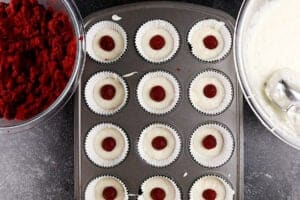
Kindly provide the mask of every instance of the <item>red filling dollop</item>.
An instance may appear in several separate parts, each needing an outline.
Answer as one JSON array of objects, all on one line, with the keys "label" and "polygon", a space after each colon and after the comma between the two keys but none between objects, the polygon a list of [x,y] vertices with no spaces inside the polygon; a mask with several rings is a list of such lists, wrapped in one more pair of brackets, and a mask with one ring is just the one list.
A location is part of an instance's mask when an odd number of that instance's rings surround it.
[{"label": "red filling dollop", "polygon": [[202,141],[202,145],[207,149],[212,149],[216,147],[217,143],[216,138],[214,136],[210,135],[206,136]]},{"label": "red filling dollop", "polygon": [[165,137],[161,136],[159,136],[155,137],[152,141],[152,144],[153,148],[157,149],[155,150],[161,150],[163,149],[167,146],[168,142],[167,144],[167,139]]},{"label": "red filling dollop", "polygon": [[0,118],[23,120],[28,119],[47,109],[57,98],[64,89],[72,73],[77,49],[77,42],[72,25],[67,14],[60,11],[55,11],[50,7],[46,8],[36,0],[11,0],[10,3],[0,3]]},{"label": "red filling dollop", "polygon": [[217,196],[217,195],[216,191],[215,191],[211,189],[207,189],[202,193],[202,197],[206,200],[215,200]]},{"label": "red filling dollop", "polygon": [[116,90],[114,86],[109,84],[106,84],[108,85],[103,85],[105,86],[101,87],[100,93],[102,98],[106,100],[110,100],[113,99],[116,93]]},{"label": "red filling dollop", "polygon": [[217,94],[217,90],[216,86],[212,84],[209,84],[205,86],[203,90],[204,95],[208,98],[214,98]]},{"label": "red filling dollop", "polygon": [[166,196],[166,195],[165,191],[161,188],[154,188],[153,190],[152,188],[150,195],[153,200],[164,200]]},{"label": "red filling dollop", "polygon": [[165,45],[165,39],[160,35],[156,35],[151,38],[149,43],[152,49],[157,50],[158,50],[162,49]]},{"label": "red filling dollop", "polygon": [[111,51],[115,48],[115,44],[114,39],[110,36],[106,35],[102,37],[101,36],[101,40],[100,38],[99,44],[102,49],[106,51]]},{"label": "red filling dollop", "polygon": [[214,49],[217,48],[218,44],[218,41],[216,37],[212,35],[210,35],[208,36],[203,39],[203,42],[206,48],[210,49]]},{"label": "red filling dollop", "polygon": [[113,151],[116,146],[116,141],[115,139],[111,137],[109,137],[105,138],[102,142],[102,144],[101,144],[103,149],[108,152],[109,152]]},{"label": "red filling dollop", "polygon": [[104,188],[104,189],[102,193],[103,198],[106,200],[113,200],[117,198],[117,190],[113,187],[108,187]]},{"label": "red filling dollop", "polygon": [[155,86],[151,89],[150,93],[150,97],[155,101],[159,102],[164,100],[166,95],[165,89],[163,87],[159,86]]}]

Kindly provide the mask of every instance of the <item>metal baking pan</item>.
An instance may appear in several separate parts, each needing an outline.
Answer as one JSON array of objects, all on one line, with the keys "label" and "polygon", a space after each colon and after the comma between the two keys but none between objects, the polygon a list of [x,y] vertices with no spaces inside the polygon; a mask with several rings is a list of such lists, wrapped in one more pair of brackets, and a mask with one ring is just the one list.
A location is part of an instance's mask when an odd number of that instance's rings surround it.
[{"label": "metal baking pan", "polygon": [[[193,182],[200,176],[206,173],[214,173],[221,174],[231,182],[235,191],[235,199],[244,199],[243,192],[244,186],[243,155],[243,103],[241,92],[239,88],[234,67],[234,62],[232,49],[226,58],[219,62],[209,63],[201,62],[191,54],[187,40],[188,31],[197,22],[203,19],[213,18],[224,21],[233,35],[234,29],[234,19],[224,12],[217,10],[193,4],[169,2],[144,2],[116,7],[96,12],[85,18],[85,27],[87,31],[95,23],[102,20],[111,20],[115,14],[123,18],[118,23],[126,30],[128,37],[128,49],[121,59],[111,64],[100,64],[87,57],[87,59],[79,88],[76,94],[75,107],[75,127],[74,131],[75,141],[74,147],[75,151],[75,199],[79,200],[84,199],[84,192],[89,181],[98,176],[110,174],[118,177],[125,182],[130,194],[130,199],[136,199],[140,185],[146,178],[155,175],[164,175],[173,178],[179,186],[183,195],[183,200],[188,199],[188,192]],[[188,149],[188,141],[194,129],[200,124],[207,121],[217,121],[226,125],[234,135],[235,149],[232,157],[229,162],[220,168],[210,169],[202,167],[193,160]],[[92,112],[85,103],[83,93],[86,82],[94,73],[107,70],[116,72],[121,75],[127,74],[135,71],[139,74],[125,78],[129,87],[129,102],[121,112],[108,117],[98,115]],[[223,113],[217,116],[206,116],[196,111],[191,105],[188,99],[188,87],[193,78],[204,69],[217,69],[229,76],[234,87],[234,98],[230,107]],[[126,160],[116,167],[107,169],[95,166],[86,156],[84,148],[84,140],[89,130],[96,125],[105,122],[114,122],[121,126],[128,133],[130,142],[130,149]],[[162,168],[153,168],[140,159],[136,146],[139,134],[143,128],[153,122],[160,122],[169,124],[177,128],[182,139],[183,148],[179,157],[172,165]],[[138,82],[144,74],[154,70],[164,70],[176,76],[181,86],[181,96],[179,106],[173,111],[165,115],[157,116],[146,113],[138,104],[136,94],[136,87]],[[164,19],[172,23],[178,31],[181,39],[179,50],[173,59],[162,64],[151,64],[144,60],[138,53],[134,45],[134,38],[137,30],[143,23],[152,19]]]}]

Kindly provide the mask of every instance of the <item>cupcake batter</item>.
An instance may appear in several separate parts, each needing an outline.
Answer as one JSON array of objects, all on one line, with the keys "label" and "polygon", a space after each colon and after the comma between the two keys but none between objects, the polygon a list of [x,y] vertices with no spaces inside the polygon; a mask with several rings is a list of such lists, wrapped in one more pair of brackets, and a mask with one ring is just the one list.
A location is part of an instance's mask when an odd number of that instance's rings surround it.
[{"label": "cupcake batter", "polygon": [[138,144],[138,151],[143,160],[145,160],[148,164],[159,167],[166,166],[170,164],[175,161],[178,156],[180,152],[181,144],[180,139],[178,135],[175,130],[168,126],[163,124],[152,124],[143,130],[140,137]]},{"label": "cupcake batter", "polygon": [[232,189],[225,181],[220,178],[216,176],[210,175],[211,176],[206,176],[199,179],[195,182],[191,189],[190,194],[190,199],[193,200],[205,200],[209,199],[222,200],[233,200],[234,191]]},{"label": "cupcake batter", "polygon": [[229,130],[228,130],[222,126],[224,125],[211,123],[212,124],[208,124],[202,125],[195,130],[190,139],[190,146],[189,146],[191,154],[197,163],[206,167],[218,167],[224,164],[231,158],[234,148],[234,143],[232,135]]},{"label": "cupcake batter", "polygon": [[159,176],[155,176],[148,179],[143,183],[141,188],[143,193],[141,196],[139,196],[138,200],[158,200],[162,199],[167,200],[179,200],[180,198],[180,194],[179,190],[173,181],[172,181],[168,178]]},{"label": "cupcake batter", "polygon": [[127,188],[126,187],[122,181],[117,178],[110,176],[103,176],[95,179],[89,183],[86,189],[85,194],[85,199],[90,200],[108,200],[112,199],[117,200],[128,200]]},{"label": "cupcake batter", "polygon": [[230,104],[232,100],[233,94],[233,90],[230,81],[222,74],[216,71],[209,70],[201,73],[192,81],[189,91],[189,97],[192,104],[197,110],[206,114],[213,115],[218,114],[224,111]]},{"label": "cupcake batter", "polygon": [[179,84],[173,76],[166,72],[159,71],[157,72],[151,72],[145,75],[141,80],[138,86],[138,92],[137,90],[138,99],[142,107],[147,111],[151,113],[160,114],[164,114],[170,111],[175,107],[177,102],[179,98]]},{"label": "cupcake batter", "polygon": [[208,61],[208,62],[212,61],[216,61],[222,59],[230,51],[232,40],[231,35],[224,22],[218,21],[213,19],[204,20],[199,22],[193,26],[189,33],[188,37],[188,41],[191,47],[191,50],[194,55],[201,60]]}]

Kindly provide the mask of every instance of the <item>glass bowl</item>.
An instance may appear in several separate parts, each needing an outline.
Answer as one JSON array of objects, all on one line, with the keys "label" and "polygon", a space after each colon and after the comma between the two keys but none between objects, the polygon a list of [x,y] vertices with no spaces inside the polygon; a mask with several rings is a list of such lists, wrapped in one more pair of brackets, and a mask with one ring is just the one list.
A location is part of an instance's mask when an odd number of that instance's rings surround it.
[{"label": "glass bowl", "polygon": [[[78,38],[77,46],[77,50],[75,62],[73,72],[65,88],[61,94],[51,106],[41,113],[32,118],[23,121],[15,120],[10,120],[0,119],[0,133],[19,132],[31,128],[44,121],[52,117],[56,113],[63,108],[64,105],[69,101],[76,89],[78,85],[79,81],[83,68],[85,60],[85,50],[84,29],[82,19],[78,9],[75,3],[71,0],[39,0],[39,2],[47,7],[50,6],[55,10],[59,10],[63,12],[67,13],[73,26],[76,38]],[[9,0],[2,0],[1,2],[9,3]]]},{"label": "glass bowl", "polygon": [[278,123],[274,119],[263,107],[255,96],[250,95],[256,93],[253,92],[250,86],[248,78],[246,71],[245,53],[244,53],[246,44],[247,34],[254,16],[259,9],[271,0],[244,0],[237,20],[235,33],[234,40],[234,51],[235,63],[237,74],[242,90],[247,101],[251,108],[262,123],[266,127],[276,136],[288,144],[295,148],[300,150],[300,137],[298,137]]}]

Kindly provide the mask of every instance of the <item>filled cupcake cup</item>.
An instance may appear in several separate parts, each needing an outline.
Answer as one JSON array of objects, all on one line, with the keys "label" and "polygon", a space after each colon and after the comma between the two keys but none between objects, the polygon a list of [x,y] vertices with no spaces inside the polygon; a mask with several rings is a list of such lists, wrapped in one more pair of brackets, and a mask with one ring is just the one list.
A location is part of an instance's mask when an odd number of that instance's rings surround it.
[{"label": "filled cupcake cup", "polygon": [[220,167],[224,165],[229,161],[233,154],[235,146],[234,139],[232,134],[228,128],[224,125],[220,123],[216,122],[208,122],[198,127],[192,134],[190,139],[189,150],[194,160],[199,164],[205,167],[210,168],[215,168]]},{"label": "filled cupcake cup", "polygon": [[192,105],[195,109],[207,115],[218,115],[224,112],[231,105],[233,98],[234,93],[233,90],[233,86],[229,78],[222,72],[215,70],[210,70],[210,69],[202,72],[195,77],[191,83],[189,89],[189,98]]},{"label": "filled cupcake cup", "polygon": [[90,57],[97,62],[102,63],[111,63],[116,61],[121,58],[124,53],[126,52],[127,48],[127,35],[124,29],[120,25],[115,22],[109,21],[100,21],[92,26],[87,32],[86,37],[86,44],[87,52]]},{"label": "filled cupcake cup", "polygon": [[205,174],[196,180],[191,187],[189,193],[189,199],[192,200],[197,200],[202,197],[202,199],[216,199],[232,200],[234,199],[234,195],[235,193],[231,183],[226,179],[222,176],[217,174]]},{"label": "filled cupcake cup", "polygon": [[207,19],[199,22],[194,25],[189,32],[188,37],[188,42],[191,48],[192,54],[197,58],[202,61],[209,62],[214,62],[219,61],[226,57],[231,50],[232,42],[232,37],[230,32],[224,22],[213,19]]},{"label": "filled cupcake cup", "polygon": [[150,113],[155,114],[166,114],[174,109],[179,99],[180,95],[180,87],[178,82],[174,76],[167,72],[161,71],[154,72],[150,72],[144,75],[142,79],[139,82],[137,88],[137,97],[139,102],[143,109]]},{"label": "filled cupcake cup", "polygon": [[175,129],[169,126],[164,124],[156,123],[157,124],[152,124],[144,129],[139,137],[138,144],[138,152],[141,158],[148,164],[155,167],[164,167],[169,165],[173,163],[178,157],[180,153],[181,149],[181,141],[179,136]]},{"label": "filled cupcake cup", "polygon": [[181,200],[182,198],[181,192],[179,188],[175,182],[171,179],[165,176],[154,176],[147,179],[143,182],[141,186],[141,190],[142,194],[138,196],[137,200],[151,200],[155,199],[174,200]]},{"label": "filled cupcake cup", "polygon": [[120,76],[113,72],[105,71],[103,72],[99,72],[95,74],[90,78],[86,84],[84,93],[86,102],[88,106],[91,110],[97,114],[104,115],[112,115],[118,112],[122,108],[124,107],[127,101],[128,97],[128,88],[126,83],[124,79]]},{"label": "filled cupcake cup", "polygon": [[129,200],[127,187],[125,185],[120,179],[114,176],[108,175],[104,175],[106,176],[101,176],[94,179],[89,182],[86,188],[84,196],[86,200],[93,200],[108,199]]},{"label": "filled cupcake cup", "polygon": [[113,124],[107,123],[104,123],[97,125],[90,130],[85,140],[85,150],[86,154],[91,161],[96,165],[100,167],[108,168],[110,167],[114,167],[119,164],[126,159],[129,149],[129,141],[126,133],[119,127]]},{"label": "filled cupcake cup", "polygon": [[176,53],[179,47],[180,43],[180,38],[178,33],[175,27],[170,23],[164,20],[159,19],[155,20],[152,20],[145,23],[139,28],[136,34],[135,41],[135,45],[139,53],[143,58],[149,62],[154,63],[160,63],[165,62],[171,59]]}]

